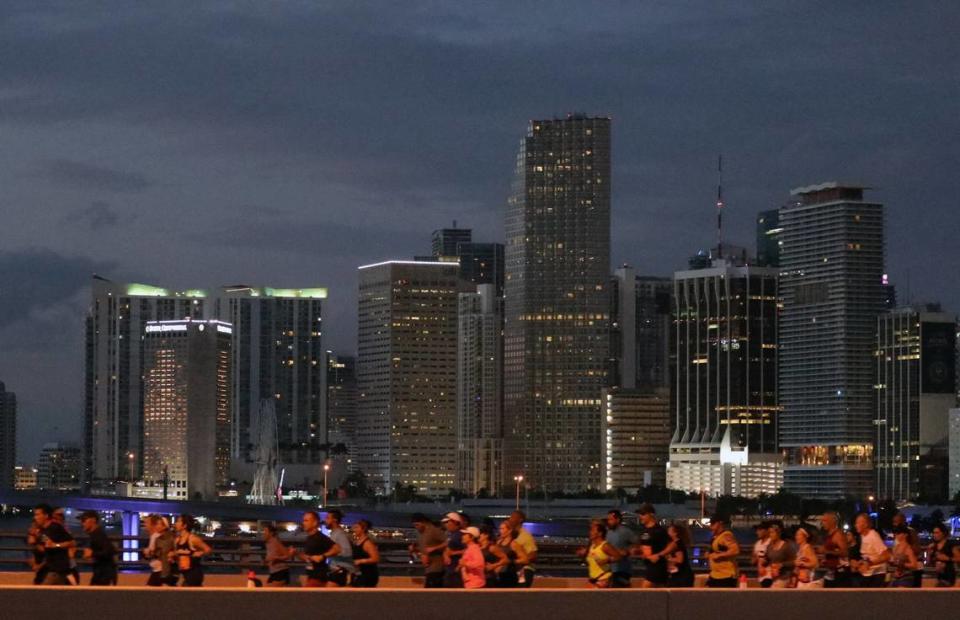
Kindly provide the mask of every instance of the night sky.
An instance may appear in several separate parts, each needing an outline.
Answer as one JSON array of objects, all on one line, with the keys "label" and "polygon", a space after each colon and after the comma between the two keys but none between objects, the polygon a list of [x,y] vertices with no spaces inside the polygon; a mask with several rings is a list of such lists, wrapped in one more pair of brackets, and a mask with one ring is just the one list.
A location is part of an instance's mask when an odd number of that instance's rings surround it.
[{"label": "night sky", "polygon": [[44,440],[79,439],[82,415],[83,324],[91,274],[185,288],[235,284],[330,287],[325,334],[329,348],[355,350],[356,267],[364,263],[428,253],[430,232],[455,220],[482,240],[503,240],[502,220],[517,148],[529,120],[580,111],[613,117],[613,267],[625,261],[647,274],[667,275],[713,242],[716,156],[725,155],[726,240],[753,248],[755,213],[782,205],[793,187],[831,180],[865,183],[887,207],[888,269],[902,299],[942,301],[949,311],[959,311],[960,151],[960,9],[955,2],[481,2],[203,2],[110,3],[4,2],[0,11],[0,378],[20,399],[20,459],[31,463]]}]

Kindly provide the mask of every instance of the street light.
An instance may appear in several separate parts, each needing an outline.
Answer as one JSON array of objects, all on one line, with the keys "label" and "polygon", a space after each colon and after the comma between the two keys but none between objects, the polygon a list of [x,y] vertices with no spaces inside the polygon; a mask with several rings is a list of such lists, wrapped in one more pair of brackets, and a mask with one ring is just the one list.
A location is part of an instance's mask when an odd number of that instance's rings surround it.
[{"label": "street light", "polygon": [[516,484],[516,510],[520,511],[520,490],[521,484],[524,479],[523,475],[517,475],[513,477]]},{"label": "street light", "polygon": [[327,502],[328,492],[328,473],[330,469],[329,463],[325,462],[323,466],[324,475],[323,486],[323,500],[322,505],[326,506]]},{"label": "street light", "polygon": [[129,478],[130,482],[133,482],[135,477],[134,466],[135,468],[135,454],[132,452],[128,452],[127,457],[128,455],[129,469]]}]

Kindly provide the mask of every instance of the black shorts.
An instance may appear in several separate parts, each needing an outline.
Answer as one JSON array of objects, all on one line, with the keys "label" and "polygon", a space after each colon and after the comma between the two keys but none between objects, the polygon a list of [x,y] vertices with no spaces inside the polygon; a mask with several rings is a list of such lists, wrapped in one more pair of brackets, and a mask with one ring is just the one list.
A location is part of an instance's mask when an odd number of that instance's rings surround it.
[{"label": "black shorts", "polygon": [[278,571],[270,573],[266,583],[282,583],[285,585],[290,585],[290,570],[288,569]]},{"label": "black shorts", "polygon": [[199,567],[195,567],[185,571],[181,571],[181,576],[183,580],[181,585],[184,587],[202,587],[204,579],[203,569]]},{"label": "black shorts", "polygon": [[630,588],[631,584],[631,574],[628,572],[613,572],[610,582],[610,586],[613,588]]},{"label": "black shorts", "polygon": [[112,586],[117,585],[118,576],[117,575],[117,570],[115,566],[107,566],[105,567],[95,567],[91,576],[90,583],[91,586]]},{"label": "black shorts", "polygon": [[436,572],[438,573],[428,573],[425,575],[424,588],[442,588],[444,585],[444,573]]},{"label": "black shorts", "polygon": [[335,584],[342,587],[347,585],[349,577],[349,573],[345,570],[341,568],[336,568],[329,571],[327,578],[328,582]]},{"label": "black shorts", "polygon": [[736,577],[724,578],[719,579],[711,577],[707,581],[707,587],[712,588],[738,588],[738,581]]}]

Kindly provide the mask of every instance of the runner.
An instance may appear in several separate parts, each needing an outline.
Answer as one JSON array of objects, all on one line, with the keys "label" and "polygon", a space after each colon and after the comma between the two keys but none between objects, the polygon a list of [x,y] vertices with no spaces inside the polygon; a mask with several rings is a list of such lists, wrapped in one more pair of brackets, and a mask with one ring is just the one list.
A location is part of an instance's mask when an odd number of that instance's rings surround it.
[{"label": "runner", "polygon": [[520,569],[518,572],[518,586],[527,588],[532,587],[535,575],[535,569],[534,564],[537,560],[538,550],[535,540],[529,531],[523,527],[526,517],[525,513],[519,510],[515,510],[509,518],[511,527],[516,533],[517,542],[523,547],[526,555],[526,559],[522,560],[518,558],[518,562]]},{"label": "runner", "polygon": [[418,534],[418,542],[410,545],[410,553],[418,555],[424,568],[425,574],[424,588],[442,588],[444,579],[444,557],[443,553],[447,543],[446,535],[440,529],[424,515],[416,512],[412,517],[412,523]]},{"label": "runner", "polygon": [[26,542],[31,549],[30,564],[31,569],[34,573],[33,584],[38,585],[42,584],[47,573],[47,568],[45,560],[45,547],[42,539],[43,533],[43,529],[35,517],[28,532]]},{"label": "runner", "polygon": [[528,565],[529,559],[526,549],[518,540],[518,533],[512,527],[512,522],[508,519],[500,523],[499,530],[500,535],[496,543],[503,553],[507,560],[507,564],[498,572],[498,588],[515,588],[520,586],[519,580],[524,566]]},{"label": "runner", "polygon": [[646,570],[641,586],[645,588],[658,587],[666,587],[669,575],[666,555],[673,550],[667,548],[671,545],[671,541],[665,529],[659,525],[654,506],[648,503],[643,503],[637,511],[643,529],[639,537],[639,555],[644,559]]},{"label": "runner", "polygon": [[170,531],[166,518],[154,514],[147,517],[146,526],[150,536],[148,547],[144,551],[144,557],[148,559],[151,570],[151,574],[146,585],[153,587],[172,586],[176,585],[177,577],[173,572],[173,567],[170,560],[170,553],[175,549],[174,535]]},{"label": "runner", "polygon": [[76,585],[73,579],[73,571],[70,565],[70,550],[75,547],[75,541],[61,524],[53,520],[53,509],[48,504],[40,504],[34,510],[34,519],[40,529],[40,541],[43,546],[45,561],[45,573],[41,585]]},{"label": "runner", "polygon": [[687,588],[694,586],[694,574],[690,563],[689,550],[691,546],[691,540],[689,532],[685,526],[678,522],[674,522],[666,529],[672,542],[667,555],[668,569],[668,587],[675,588]]},{"label": "runner", "polygon": [[887,563],[890,557],[889,551],[883,542],[879,534],[873,528],[869,516],[861,512],[855,519],[855,527],[860,537],[859,555],[860,559],[852,562],[852,566],[860,574],[859,587],[868,588],[879,588],[885,586],[887,569]]},{"label": "runner", "polygon": [[848,546],[847,540],[839,525],[839,516],[834,512],[828,512],[821,515],[821,525],[826,534],[822,548],[824,573],[823,584],[825,588],[838,588],[849,587],[850,581]]},{"label": "runner", "polygon": [[380,554],[377,545],[370,537],[369,533],[371,526],[369,521],[361,519],[352,526],[352,531],[355,541],[352,546],[354,564],[358,571],[353,576],[351,583],[352,587],[371,588],[376,587],[379,581],[379,568]]},{"label": "runner", "polygon": [[306,537],[302,551],[298,555],[306,564],[305,568],[306,578],[304,586],[309,588],[326,587],[328,582],[328,574],[327,563],[328,559],[340,553],[340,548],[336,543],[319,530],[320,521],[319,516],[315,511],[308,511],[303,514],[302,524]]},{"label": "runner", "polygon": [[[492,535],[492,526],[485,524],[479,528],[480,537],[478,543],[482,551],[485,563],[486,585],[487,588],[495,588],[499,587],[499,573],[511,566],[511,562],[504,551],[495,541]],[[513,572],[515,578],[515,566]]]},{"label": "runner", "polygon": [[922,551],[919,536],[915,528],[909,526],[906,516],[902,511],[898,511],[892,518],[892,527],[895,528],[902,526],[906,528],[908,533],[908,542],[912,548],[914,556],[919,560],[919,567],[912,572],[914,582],[912,587],[918,588],[922,587],[923,575]]},{"label": "runner", "polygon": [[339,552],[329,560],[328,587],[342,587],[347,585],[351,577],[357,572],[353,563],[352,546],[349,536],[342,526],[343,513],[337,509],[327,511],[325,523],[329,532],[328,537],[339,547]]},{"label": "runner", "polygon": [[484,559],[483,552],[479,544],[480,532],[478,528],[470,526],[462,530],[462,541],[465,547],[458,564],[464,589],[477,589],[486,587],[486,578],[485,573],[486,563]]},{"label": "runner", "polygon": [[772,522],[768,529],[768,542],[764,563],[773,581],[770,587],[779,589],[793,587],[793,573],[796,557],[796,550],[792,542],[783,538],[783,525],[778,522]]},{"label": "runner", "polygon": [[757,570],[757,578],[762,589],[771,587],[773,580],[766,562],[766,552],[769,541],[769,529],[770,525],[768,521],[763,521],[754,528],[756,533],[757,539],[754,545],[752,555],[753,562]]},{"label": "runner", "polygon": [[613,575],[611,568],[611,562],[620,559],[624,554],[606,541],[606,526],[603,521],[596,519],[591,521],[589,532],[589,543],[587,547],[582,547],[577,550],[577,555],[585,559],[588,569],[588,581],[591,586],[597,588],[608,588]]},{"label": "runner", "polygon": [[[74,544],[69,548],[68,553],[70,572],[68,576],[68,580],[71,585],[80,585],[81,581],[78,567],[75,556],[77,549],[75,541]],[[53,521],[59,523],[69,535],[69,530],[66,523],[66,509],[61,507],[53,509],[52,517]]]},{"label": "runner", "polygon": [[928,548],[928,563],[935,568],[937,579],[937,587],[953,587],[956,582],[956,574],[955,565],[953,560],[954,556],[955,543],[949,537],[949,531],[943,523],[936,523],[932,529],[933,541]]},{"label": "runner", "polygon": [[891,572],[890,587],[901,588],[913,588],[918,587],[916,584],[915,573],[922,565],[914,552],[910,539],[910,532],[906,525],[901,524],[893,528],[895,542],[890,557],[890,568]]},{"label": "runner", "polygon": [[459,568],[459,561],[465,551],[466,547],[462,539],[462,530],[465,526],[465,519],[458,512],[448,512],[441,521],[447,531],[447,544],[444,550],[444,563],[445,567],[444,588],[462,588],[463,584],[461,572]]},{"label": "runner", "polygon": [[815,571],[818,566],[818,559],[813,546],[810,542],[810,533],[803,527],[797,527],[794,538],[797,546],[796,569],[795,573],[796,577],[796,587],[800,589],[808,589],[822,587],[822,581],[814,581]]},{"label": "runner", "polygon": [[92,572],[90,586],[117,586],[117,567],[115,558],[116,550],[113,544],[107,536],[100,524],[98,512],[94,511],[86,511],[79,516],[84,532],[89,536],[89,547],[84,550],[84,558],[92,561]]},{"label": "runner", "polygon": [[288,562],[292,559],[295,552],[293,548],[286,546],[279,538],[276,526],[272,524],[263,524],[262,529],[265,552],[264,561],[267,566],[269,575],[266,583],[266,587],[285,587],[291,585],[290,568]]},{"label": "runner", "polygon": [[170,556],[175,562],[181,578],[181,587],[202,587],[204,579],[204,573],[201,558],[211,552],[211,548],[198,536],[192,532],[195,526],[195,521],[193,517],[183,513],[176,520],[174,526],[176,537],[174,541],[174,548]]},{"label": "runner", "polygon": [[738,576],[739,572],[736,561],[740,551],[739,545],[728,527],[728,518],[719,514],[715,514],[710,517],[710,528],[713,534],[709,551],[704,555],[709,562],[710,570],[706,586],[713,588],[736,588],[738,584]]},{"label": "runner", "polygon": [[612,546],[625,555],[611,565],[613,576],[610,585],[614,588],[629,588],[631,584],[632,570],[632,565],[629,553],[631,548],[637,541],[637,536],[633,531],[623,524],[623,514],[618,510],[610,510],[606,518],[607,530],[606,539]]}]

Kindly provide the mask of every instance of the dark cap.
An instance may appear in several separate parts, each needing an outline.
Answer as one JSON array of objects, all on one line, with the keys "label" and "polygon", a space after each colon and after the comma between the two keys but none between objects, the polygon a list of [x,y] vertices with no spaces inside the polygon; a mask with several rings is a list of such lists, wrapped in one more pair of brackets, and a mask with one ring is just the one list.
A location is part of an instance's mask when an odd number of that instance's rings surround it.
[{"label": "dark cap", "polygon": [[713,513],[709,519],[711,524],[716,523],[720,523],[729,524],[729,519],[727,516],[720,513]]},{"label": "dark cap", "polygon": [[422,513],[414,513],[411,517],[411,522],[415,523],[422,522],[427,522],[427,523],[431,522],[427,516]]},{"label": "dark cap", "polygon": [[643,503],[638,507],[637,511],[636,511],[638,515],[652,514],[656,514],[655,507],[650,503]]},{"label": "dark cap", "polygon": [[91,510],[87,510],[79,515],[79,519],[81,522],[89,519],[93,519],[99,522],[99,514],[95,511]]},{"label": "dark cap", "polygon": [[765,519],[757,524],[752,528],[755,530],[766,529],[770,529],[771,523]]}]

